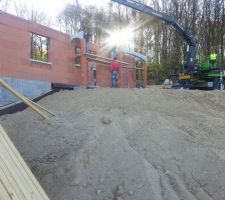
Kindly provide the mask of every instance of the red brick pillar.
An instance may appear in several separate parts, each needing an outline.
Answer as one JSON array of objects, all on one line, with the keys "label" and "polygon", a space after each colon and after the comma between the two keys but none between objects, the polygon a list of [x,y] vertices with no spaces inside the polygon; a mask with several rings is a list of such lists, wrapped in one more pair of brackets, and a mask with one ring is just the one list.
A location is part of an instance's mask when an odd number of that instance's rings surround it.
[{"label": "red brick pillar", "polygon": [[86,41],[85,39],[81,39],[80,42],[81,57],[80,61],[81,67],[80,65],[81,75],[80,81],[81,85],[85,86],[87,85],[88,73],[88,63],[86,55],[85,56],[86,50]]},{"label": "red brick pillar", "polygon": [[144,86],[145,87],[147,87],[147,63],[143,63],[143,68],[144,68],[143,72]]},{"label": "red brick pillar", "polygon": [[[123,69],[122,64],[120,64],[119,77],[119,83],[118,87],[122,88],[123,86]],[[118,61],[122,61],[123,59],[123,54],[120,52],[118,52]]]},{"label": "red brick pillar", "polygon": [[135,76],[133,75],[135,70],[134,68],[135,66],[135,59],[134,58],[130,58],[129,60],[130,64],[129,66],[130,68],[128,70],[128,88],[133,88],[135,84],[134,81],[133,77]]}]

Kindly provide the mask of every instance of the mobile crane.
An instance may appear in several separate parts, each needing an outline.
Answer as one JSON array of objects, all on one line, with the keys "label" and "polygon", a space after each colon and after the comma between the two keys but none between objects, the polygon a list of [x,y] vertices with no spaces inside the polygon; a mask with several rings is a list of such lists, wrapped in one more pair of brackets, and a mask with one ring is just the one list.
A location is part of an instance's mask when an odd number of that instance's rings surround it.
[{"label": "mobile crane", "polygon": [[171,77],[176,77],[177,83],[174,87],[197,88],[202,88],[221,89],[221,90],[225,89],[225,74],[223,68],[219,67],[218,68],[215,64],[211,65],[209,60],[207,63],[198,64],[196,57],[197,42],[198,43],[197,37],[192,34],[191,30],[182,26],[178,23],[177,19],[162,12],[156,10],[151,7],[133,0],[111,0],[123,5],[139,11],[155,17],[164,21],[179,33],[183,37],[187,43],[187,49],[186,60],[184,66],[184,71],[176,75],[171,75]]}]

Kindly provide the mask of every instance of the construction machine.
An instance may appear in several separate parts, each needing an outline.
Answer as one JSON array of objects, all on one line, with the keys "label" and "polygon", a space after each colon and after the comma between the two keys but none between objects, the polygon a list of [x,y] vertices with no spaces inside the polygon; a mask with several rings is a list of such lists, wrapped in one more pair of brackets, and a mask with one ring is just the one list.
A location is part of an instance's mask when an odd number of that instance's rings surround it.
[{"label": "construction machine", "polygon": [[171,78],[175,78],[175,82],[174,87],[180,88],[180,87],[193,89],[195,88],[214,89],[218,89],[222,90],[225,89],[225,70],[221,67],[217,67],[215,58],[217,54],[212,54],[207,62],[202,63],[198,63],[196,57],[196,52],[198,40],[196,36],[193,35],[191,30],[187,28],[182,26],[178,23],[177,19],[162,12],[156,10],[151,7],[136,1],[132,0],[111,0],[123,5],[139,11],[155,17],[164,21],[169,25],[182,36],[187,43],[187,49],[186,58],[183,71],[177,74],[169,76]]}]

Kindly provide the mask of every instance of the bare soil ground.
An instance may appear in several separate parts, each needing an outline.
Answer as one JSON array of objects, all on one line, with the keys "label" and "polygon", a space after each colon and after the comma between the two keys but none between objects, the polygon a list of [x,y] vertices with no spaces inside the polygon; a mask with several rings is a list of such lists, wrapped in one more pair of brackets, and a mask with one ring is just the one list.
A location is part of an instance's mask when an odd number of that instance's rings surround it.
[{"label": "bare soil ground", "polygon": [[225,93],[217,91],[164,90],[156,87],[146,89],[103,89],[66,91],[57,93],[42,100],[40,104],[54,112],[58,116],[47,120],[43,120],[29,109],[12,115],[2,116],[0,121],[49,196],[53,200],[196,200],[225,200]]}]

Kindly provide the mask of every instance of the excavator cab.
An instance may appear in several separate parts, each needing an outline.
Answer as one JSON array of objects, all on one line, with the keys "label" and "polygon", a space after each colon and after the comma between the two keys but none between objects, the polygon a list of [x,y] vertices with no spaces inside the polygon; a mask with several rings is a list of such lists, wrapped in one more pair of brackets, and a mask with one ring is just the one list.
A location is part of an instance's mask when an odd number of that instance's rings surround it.
[{"label": "excavator cab", "polygon": [[201,70],[206,71],[210,71],[216,69],[217,67],[216,63],[218,59],[218,55],[216,53],[212,53],[211,55],[210,53],[209,59],[204,62],[200,63],[200,66]]}]

